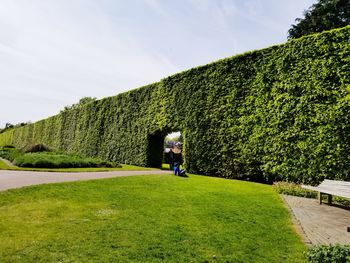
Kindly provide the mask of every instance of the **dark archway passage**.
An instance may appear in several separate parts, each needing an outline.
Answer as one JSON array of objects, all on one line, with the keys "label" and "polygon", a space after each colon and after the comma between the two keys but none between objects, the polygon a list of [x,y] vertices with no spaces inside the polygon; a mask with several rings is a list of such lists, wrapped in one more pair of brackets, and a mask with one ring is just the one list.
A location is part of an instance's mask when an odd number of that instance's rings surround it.
[{"label": "dark archway passage", "polygon": [[[183,143],[182,145],[183,140],[182,133],[179,131],[173,132],[175,131],[158,131],[154,133],[149,135],[148,134],[147,143],[148,143],[147,148],[147,167],[161,168],[164,161],[169,165],[169,161],[166,154],[168,149],[166,148],[174,148],[181,149],[181,153],[176,152],[175,157],[183,154]],[[171,145],[167,145],[167,139],[172,141]],[[181,146],[178,146],[180,142]],[[177,161],[180,158],[176,158]]]},{"label": "dark archway passage", "polygon": [[164,141],[166,134],[166,132],[157,131],[156,133],[148,135],[147,142],[147,162],[146,166],[148,167],[161,168],[162,166],[162,162],[164,145]]}]

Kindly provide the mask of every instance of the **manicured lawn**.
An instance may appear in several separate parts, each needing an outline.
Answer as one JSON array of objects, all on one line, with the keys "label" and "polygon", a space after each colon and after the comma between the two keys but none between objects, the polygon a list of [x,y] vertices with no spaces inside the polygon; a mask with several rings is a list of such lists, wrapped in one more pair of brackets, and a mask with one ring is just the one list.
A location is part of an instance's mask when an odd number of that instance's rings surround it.
[{"label": "manicured lawn", "polygon": [[181,262],[303,262],[303,252],[306,248],[294,231],[289,214],[279,197],[270,186],[252,183],[191,175],[187,179],[168,175],[152,175],[58,184],[44,185],[0,192],[0,262]]},{"label": "manicured lawn", "polygon": [[121,164],[122,168],[114,167],[98,167],[78,168],[29,168],[13,166],[9,166],[4,162],[0,159],[0,170],[12,170],[33,171],[39,171],[60,172],[86,172],[117,171],[123,171],[130,170],[134,171],[139,170],[154,170],[154,168],[148,168],[131,165]]}]

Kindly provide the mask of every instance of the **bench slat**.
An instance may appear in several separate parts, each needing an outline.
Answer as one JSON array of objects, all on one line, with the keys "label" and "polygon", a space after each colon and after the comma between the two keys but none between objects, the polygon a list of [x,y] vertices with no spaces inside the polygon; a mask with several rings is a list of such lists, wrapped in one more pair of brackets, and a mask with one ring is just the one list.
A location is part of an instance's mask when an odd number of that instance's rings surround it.
[{"label": "bench slat", "polygon": [[350,198],[350,182],[344,181],[340,181],[325,179],[320,185],[316,187],[307,185],[301,185],[302,188],[310,190],[317,191],[323,193],[342,197],[346,198]]}]

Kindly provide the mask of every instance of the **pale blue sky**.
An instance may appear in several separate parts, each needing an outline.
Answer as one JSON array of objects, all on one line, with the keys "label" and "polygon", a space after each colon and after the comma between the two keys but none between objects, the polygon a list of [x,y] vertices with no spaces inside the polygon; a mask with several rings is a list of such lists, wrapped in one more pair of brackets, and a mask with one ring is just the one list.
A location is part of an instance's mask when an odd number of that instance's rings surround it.
[{"label": "pale blue sky", "polygon": [[66,106],[76,102],[82,97],[87,96],[100,98],[110,96],[154,82],[174,73],[223,58],[251,50],[263,48],[286,41],[287,32],[295,18],[302,16],[303,11],[317,1],[313,0],[144,0],[0,0],[0,127],[4,127],[6,122],[15,123],[30,121],[34,121],[54,115]]}]

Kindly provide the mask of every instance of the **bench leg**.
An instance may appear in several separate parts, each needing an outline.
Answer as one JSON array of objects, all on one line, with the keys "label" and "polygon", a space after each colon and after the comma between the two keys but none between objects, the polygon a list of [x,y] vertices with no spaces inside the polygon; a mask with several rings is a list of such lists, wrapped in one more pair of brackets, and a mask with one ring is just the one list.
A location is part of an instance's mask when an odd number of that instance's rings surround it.
[{"label": "bench leg", "polygon": [[318,195],[319,203],[321,206],[322,202],[322,194],[324,193],[319,192]]},{"label": "bench leg", "polygon": [[332,203],[332,195],[328,194],[328,205],[330,205],[331,207]]}]

